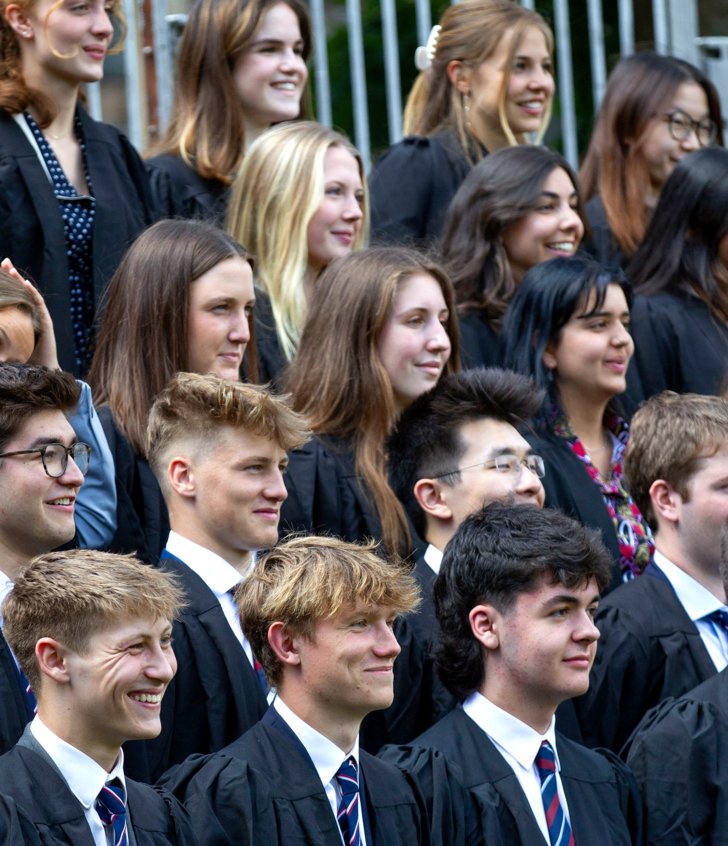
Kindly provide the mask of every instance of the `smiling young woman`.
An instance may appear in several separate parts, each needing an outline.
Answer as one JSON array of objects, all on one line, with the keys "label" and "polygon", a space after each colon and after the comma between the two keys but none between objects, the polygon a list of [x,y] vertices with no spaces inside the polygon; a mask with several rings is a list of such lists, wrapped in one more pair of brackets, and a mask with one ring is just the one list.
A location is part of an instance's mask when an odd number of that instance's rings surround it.
[{"label": "smiling young woman", "polygon": [[102,80],[105,55],[118,51],[124,26],[119,0],[15,0],[0,0],[0,216],[3,220],[0,255],[9,257],[21,273],[32,278],[46,298],[55,329],[61,366],[81,376],[89,366],[96,309],[106,284],[129,243],[155,216],[145,169],[135,150],[115,128],[92,120],[78,101],[81,85]]}]

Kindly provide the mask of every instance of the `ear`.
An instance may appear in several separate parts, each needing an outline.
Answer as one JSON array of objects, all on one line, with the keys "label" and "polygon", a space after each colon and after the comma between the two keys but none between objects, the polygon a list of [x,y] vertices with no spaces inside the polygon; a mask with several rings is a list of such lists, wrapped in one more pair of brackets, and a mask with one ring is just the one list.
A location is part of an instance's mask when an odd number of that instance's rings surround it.
[{"label": "ear", "polygon": [[557,362],[555,354],[555,348],[553,344],[549,343],[543,352],[542,359],[545,367],[550,370],[555,370],[557,366]]},{"label": "ear", "polygon": [[451,84],[459,93],[469,95],[471,91],[471,70],[460,60],[451,60],[447,66],[447,72],[448,78]]},{"label": "ear", "polygon": [[415,485],[413,491],[416,499],[420,507],[428,517],[431,517],[440,521],[447,521],[453,518],[453,514],[445,496],[443,496],[443,487],[439,480],[427,479],[420,479]]},{"label": "ear", "polygon": [[282,622],[273,622],[268,630],[268,640],[269,644],[280,661],[289,666],[298,666],[301,662],[300,653],[298,648],[299,636],[294,635],[288,627]]},{"label": "ear", "polygon": [[66,659],[67,650],[60,642],[48,637],[43,637],[36,644],[35,653],[41,674],[47,676],[60,684],[70,683],[70,676]]},{"label": "ear", "polygon": [[500,623],[500,615],[493,606],[487,605],[477,605],[469,612],[469,619],[471,630],[475,638],[488,650],[494,650],[499,647]]},{"label": "ear", "polygon": [[653,482],[649,489],[649,493],[653,509],[656,517],[662,521],[677,524],[680,514],[680,506],[683,501],[682,497],[666,480],[658,479]]},{"label": "ear", "polygon": [[34,33],[32,23],[27,13],[27,9],[25,9],[16,3],[11,3],[6,6],[4,13],[4,19],[17,36],[26,40],[33,37]]},{"label": "ear", "polygon": [[196,482],[192,468],[189,459],[182,457],[175,457],[170,460],[167,471],[169,482],[173,490],[179,495],[183,497],[189,498],[194,496],[196,492]]}]

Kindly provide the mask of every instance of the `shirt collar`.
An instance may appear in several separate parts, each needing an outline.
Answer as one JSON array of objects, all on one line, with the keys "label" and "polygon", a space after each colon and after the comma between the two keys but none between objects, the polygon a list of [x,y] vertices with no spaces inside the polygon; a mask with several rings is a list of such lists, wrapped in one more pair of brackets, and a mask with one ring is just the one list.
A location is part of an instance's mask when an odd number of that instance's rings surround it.
[{"label": "shirt collar", "polygon": [[354,757],[359,769],[359,741],[358,734],[351,752],[343,753],[340,747],[299,718],[282,700],[278,695],[274,701],[273,706],[289,726],[306,749],[324,786],[331,782],[344,760],[350,757]]},{"label": "shirt collar", "polygon": [[116,778],[120,780],[126,791],[123,767],[123,750],[119,749],[119,755],[113,769],[109,773],[89,756],[60,738],[43,723],[36,714],[31,724],[30,728],[35,738],[47,753],[61,773],[69,788],[86,810],[90,808],[95,802],[104,784]]},{"label": "shirt collar", "polygon": [[439,549],[431,544],[428,544],[424,554],[424,560],[433,571],[437,574],[439,574],[441,563],[442,562],[443,554]]},{"label": "shirt collar", "polygon": [[691,576],[656,550],[654,554],[654,562],[668,579],[685,611],[693,622],[701,619],[717,610],[728,610],[725,605],[706,588]]},{"label": "shirt collar", "polygon": [[[242,574],[222,557],[171,530],[166,545],[166,550],[181,560],[202,579],[218,599],[237,585],[247,573]],[[254,559],[252,555],[251,564]]]},{"label": "shirt collar", "polygon": [[498,707],[477,691],[464,700],[462,707],[468,716],[497,744],[504,749],[525,769],[531,768],[540,749],[541,743],[545,740],[549,742],[556,758],[557,769],[560,769],[555,735],[555,716],[551,721],[546,732],[542,735],[511,714]]}]

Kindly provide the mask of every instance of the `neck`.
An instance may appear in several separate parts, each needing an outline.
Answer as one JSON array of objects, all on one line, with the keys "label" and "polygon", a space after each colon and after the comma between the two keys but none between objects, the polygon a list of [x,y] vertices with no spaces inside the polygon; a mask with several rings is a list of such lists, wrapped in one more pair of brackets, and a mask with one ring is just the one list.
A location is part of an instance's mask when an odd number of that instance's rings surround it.
[{"label": "neck", "polygon": [[511,146],[510,142],[502,131],[493,127],[479,127],[477,131],[471,127],[469,131],[473,138],[479,143],[484,146],[487,151],[491,152]]},{"label": "neck", "polygon": [[255,141],[259,137],[270,127],[268,126],[262,126],[245,119],[244,120],[245,142],[245,153]]},{"label": "neck", "polygon": [[333,743],[345,754],[350,752],[354,746],[360,727],[363,715],[355,716],[346,716],[339,713],[331,714],[321,708],[321,704],[308,701],[307,697],[298,695],[282,682],[277,694],[296,716]]},{"label": "neck", "polygon": [[725,604],[727,599],[724,583],[721,577],[718,565],[718,557],[704,566],[702,562],[695,560],[691,553],[690,549],[686,549],[679,534],[673,527],[661,529],[655,536],[656,549],[678,568],[693,578],[721,602]]},{"label": "neck", "polygon": [[435,524],[428,522],[425,538],[426,542],[442,552],[449,541],[453,536],[455,532],[455,528],[448,525]]},{"label": "neck", "polygon": [[25,554],[0,541],[0,571],[11,581],[15,582],[20,574],[28,565],[36,553]]},{"label": "neck", "polygon": [[[72,135],[76,107],[78,103],[80,84],[61,79],[55,76],[33,73],[33,69],[23,69],[25,82],[31,87],[42,92],[49,97],[55,107],[55,115],[49,126],[44,131],[59,138],[64,138]],[[38,116],[32,108],[28,109],[36,121]]]},{"label": "neck", "polygon": [[234,548],[212,536],[190,519],[179,519],[179,515],[170,512],[170,528],[181,537],[198,545],[219,556],[238,571],[241,576],[246,574],[249,568],[252,554],[252,549]]},{"label": "neck", "polygon": [[55,701],[53,697],[50,702],[38,699],[38,716],[47,728],[63,741],[86,755],[94,761],[108,773],[112,770],[118,760],[120,749],[118,745],[111,745],[98,738],[93,738],[87,735],[85,723],[76,724],[74,715],[78,713],[77,709],[67,705],[61,700]]},{"label": "neck", "polygon": [[537,701],[533,698],[522,696],[511,696],[498,689],[496,684],[489,684],[487,678],[480,691],[489,701],[525,724],[541,735],[545,734],[549,727],[554,716],[556,708]]},{"label": "neck", "polygon": [[607,399],[597,403],[590,402],[567,392],[560,392],[561,406],[573,431],[584,444],[593,448],[601,446],[604,438],[604,416],[607,405]]}]

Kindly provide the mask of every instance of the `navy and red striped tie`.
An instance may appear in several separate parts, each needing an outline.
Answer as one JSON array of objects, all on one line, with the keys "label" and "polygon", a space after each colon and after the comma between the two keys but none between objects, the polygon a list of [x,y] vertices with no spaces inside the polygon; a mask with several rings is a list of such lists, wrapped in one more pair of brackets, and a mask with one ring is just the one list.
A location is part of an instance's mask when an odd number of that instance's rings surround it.
[{"label": "navy and red striped tie", "polygon": [[118,779],[114,779],[112,782],[105,784],[97,798],[95,807],[102,823],[106,827],[111,826],[113,831],[113,840],[114,846],[129,846],[126,817],[126,799],[124,787]]},{"label": "navy and red striped tie", "polygon": [[541,782],[541,794],[544,807],[551,846],[574,846],[574,840],[570,825],[559,800],[556,778],[556,763],[553,749],[548,741],[543,741],[536,757],[535,762]]},{"label": "navy and red striped tie", "polygon": [[335,775],[339,787],[341,791],[341,798],[339,802],[337,817],[346,846],[361,846],[359,802],[359,788],[357,764],[355,758],[351,756],[344,761]]}]

